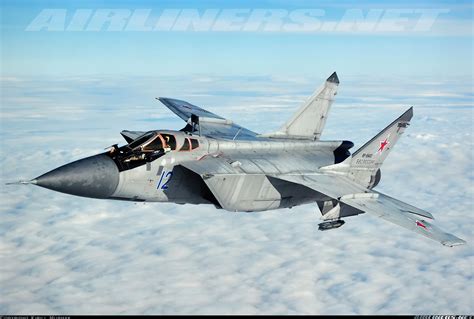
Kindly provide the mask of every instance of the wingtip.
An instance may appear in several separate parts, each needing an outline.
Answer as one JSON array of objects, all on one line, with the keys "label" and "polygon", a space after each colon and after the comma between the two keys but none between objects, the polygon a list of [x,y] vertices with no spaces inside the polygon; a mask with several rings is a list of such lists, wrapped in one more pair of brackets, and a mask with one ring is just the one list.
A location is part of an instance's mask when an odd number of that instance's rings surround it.
[{"label": "wingtip", "polygon": [[450,247],[465,245],[467,242],[462,239],[456,237],[455,239],[442,242],[442,245]]},{"label": "wingtip", "polygon": [[333,72],[327,79],[326,81],[332,83],[340,84],[339,79],[336,72]]}]

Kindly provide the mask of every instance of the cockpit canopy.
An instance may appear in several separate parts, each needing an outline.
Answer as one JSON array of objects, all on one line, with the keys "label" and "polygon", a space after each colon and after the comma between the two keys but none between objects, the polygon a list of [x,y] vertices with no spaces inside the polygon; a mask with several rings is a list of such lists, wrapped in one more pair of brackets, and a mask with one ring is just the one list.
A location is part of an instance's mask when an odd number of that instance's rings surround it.
[{"label": "cockpit canopy", "polygon": [[108,154],[116,163],[120,171],[131,169],[153,161],[167,153],[167,152],[175,150],[177,146],[175,135],[164,133],[160,133],[155,131],[151,131],[143,134],[132,141],[128,144],[119,148],[114,147]]},{"label": "cockpit canopy", "polygon": [[115,146],[107,153],[116,163],[120,171],[131,169],[153,161],[171,151],[180,151],[178,152],[192,151],[199,148],[199,141],[195,138],[183,135],[169,133],[156,131],[149,131],[139,136],[133,140],[130,138],[126,140],[130,143],[119,148]]}]

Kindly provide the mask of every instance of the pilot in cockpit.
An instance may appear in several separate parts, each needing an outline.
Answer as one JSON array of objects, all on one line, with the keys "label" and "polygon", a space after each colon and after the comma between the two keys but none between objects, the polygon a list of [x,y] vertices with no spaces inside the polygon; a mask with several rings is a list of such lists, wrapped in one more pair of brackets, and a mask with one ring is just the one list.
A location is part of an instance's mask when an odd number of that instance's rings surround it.
[{"label": "pilot in cockpit", "polygon": [[164,147],[164,151],[167,152],[171,151],[170,140],[170,136],[168,135],[164,135],[164,145],[165,143]]}]

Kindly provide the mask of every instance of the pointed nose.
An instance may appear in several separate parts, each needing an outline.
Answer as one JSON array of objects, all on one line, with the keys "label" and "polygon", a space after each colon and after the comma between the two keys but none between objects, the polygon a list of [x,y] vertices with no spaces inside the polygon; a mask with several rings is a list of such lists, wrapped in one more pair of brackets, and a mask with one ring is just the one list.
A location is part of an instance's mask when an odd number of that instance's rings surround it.
[{"label": "pointed nose", "polygon": [[108,198],[113,194],[117,187],[119,180],[119,171],[113,160],[105,154],[101,154],[82,159],[62,166],[40,176],[33,181],[36,185],[60,192],[79,196],[97,198]]}]

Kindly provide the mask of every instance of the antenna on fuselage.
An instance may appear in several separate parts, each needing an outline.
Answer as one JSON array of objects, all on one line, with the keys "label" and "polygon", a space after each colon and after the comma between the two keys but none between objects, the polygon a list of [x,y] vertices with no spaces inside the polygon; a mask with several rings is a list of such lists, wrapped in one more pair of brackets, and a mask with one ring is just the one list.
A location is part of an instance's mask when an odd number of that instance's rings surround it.
[{"label": "antenna on fuselage", "polygon": [[199,124],[199,116],[194,115],[196,114],[191,114],[192,131],[194,132],[196,128],[196,125],[198,125],[198,133],[200,137],[201,135],[201,128]]}]

